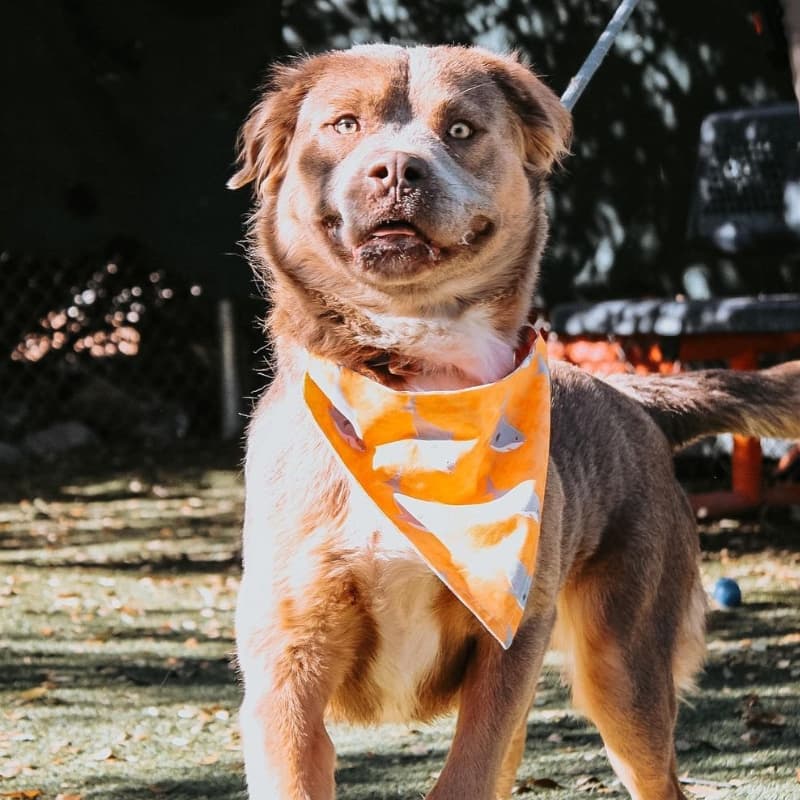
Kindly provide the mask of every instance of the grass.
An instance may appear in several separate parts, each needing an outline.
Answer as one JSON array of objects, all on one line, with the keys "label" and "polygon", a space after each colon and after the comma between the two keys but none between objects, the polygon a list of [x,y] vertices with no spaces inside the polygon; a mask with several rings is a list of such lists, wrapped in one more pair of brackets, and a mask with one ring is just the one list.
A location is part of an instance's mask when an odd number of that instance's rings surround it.
[{"label": "grass", "polygon": [[[231,663],[242,493],[239,472],[222,466],[212,469],[155,469],[94,480],[16,481],[6,485],[0,505],[0,797],[51,800],[231,799],[245,796],[236,713],[241,693]],[[800,795],[797,770],[800,763],[800,540],[797,517],[773,514],[750,522],[729,521],[703,530],[703,577],[709,585],[722,573],[739,580],[746,602],[737,612],[712,611],[709,620],[709,660],[697,694],[681,710],[677,736],[681,772],[694,796],[738,800],[786,800]],[[605,758],[597,731],[571,711],[555,666],[546,670],[529,723],[529,741],[518,784],[518,796],[565,800],[586,795],[625,797]],[[412,800],[429,789],[445,758],[454,722],[447,718],[436,725],[415,728],[391,726],[374,731],[336,727],[332,731],[339,755],[339,797],[345,800]]]}]

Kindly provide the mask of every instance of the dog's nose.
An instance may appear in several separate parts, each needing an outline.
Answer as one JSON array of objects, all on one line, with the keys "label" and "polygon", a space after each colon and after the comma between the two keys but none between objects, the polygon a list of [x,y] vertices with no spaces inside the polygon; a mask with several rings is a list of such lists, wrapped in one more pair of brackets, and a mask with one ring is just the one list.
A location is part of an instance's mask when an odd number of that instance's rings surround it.
[{"label": "dog's nose", "polygon": [[394,192],[401,194],[407,194],[420,185],[426,178],[428,174],[428,168],[424,160],[416,156],[402,152],[381,153],[368,169],[367,174],[369,182],[376,193],[387,194]]}]

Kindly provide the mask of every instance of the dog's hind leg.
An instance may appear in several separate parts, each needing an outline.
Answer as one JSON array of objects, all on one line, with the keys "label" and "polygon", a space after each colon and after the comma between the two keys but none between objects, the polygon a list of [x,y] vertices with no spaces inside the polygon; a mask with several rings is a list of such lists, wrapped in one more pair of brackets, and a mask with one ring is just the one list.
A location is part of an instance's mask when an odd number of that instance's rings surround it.
[{"label": "dog's hind leg", "polygon": [[687,619],[703,609],[695,600],[699,581],[694,563],[687,557],[689,549],[677,545],[669,555],[663,554],[660,575],[641,568],[642,560],[626,560],[629,554],[616,552],[606,563],[596,564],[570,580],[560,597],[558,637],[568,657],[574,704],[598,726],[614,771],[635,800],[677,800],[684,797],[677,779],[674,745],[674,729],[677,711],[675,674],[685,679],[691,660],[695,667],[700,649],[696,634],[702,634],[702,620]]},{"label": "dog's hind leg", "polygon": [[456,733],[447,760],[434,788],[428,796],[428,800],[497,800],[500,796],[507,799],[524,745],[524,725],[534,693],[543,658],[550,636],[555,615],[552,611],[534,615],[522,624],[511,647],[504,651],[488,634],[479,641],[462,685]]}]

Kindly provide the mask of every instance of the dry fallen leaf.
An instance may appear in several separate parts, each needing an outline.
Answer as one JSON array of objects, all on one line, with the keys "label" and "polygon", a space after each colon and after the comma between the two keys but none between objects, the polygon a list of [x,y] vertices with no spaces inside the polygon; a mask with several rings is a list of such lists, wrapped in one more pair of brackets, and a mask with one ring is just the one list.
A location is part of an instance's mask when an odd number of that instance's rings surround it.
[{"label": "dry fallen leaf", "polygon": [[105,747],[88,756],[93,760],[98,761],[111,760],[116,758],[116,757],[111,747]]},{"label": "dry fallen leaf", "polygon": [[23,703],[30,702],[41,698],[47,694],[51,687],[52,686],[46,683],[21,692],[18,696],[18,700]]},{"label": "dry fallen leaf", "polygon": [[575,788],[581,791],[591,792],[605,789],[604,785],[597,776],[589,775],[582,775],[576,781]]},{"label": "dry fallen leaf", "polygon": [[717,798],[723,798],[725,794],[723,789],[717,787],[692,784],[688,784],[685,786],[696,798],[702,798],[702,800],[714,800]]},{"label": "dry fallen leaf", "polygon": [[78,794],[58,794],[54,800],[82,800],[82,796]]},{"label": "dry fallen leaf", "polygon": [[515,788],[514,793],[517,794],[527,793],[536,789],[562,789],[564,787],[556,781],[550,778],[537,778],[527,779],[523,781]]},{"label": "dry fallen leaf", "polygon": [[43,796],[41,791],[36,789],[31,790],[22,790],[0,793],[0,798],[8,798],[8,800],[34,800]]},{"label": "dry fallen leaf", "polygon": [[744,706],[742,716],[742,720],[747,727],[752,728],[769,728],[782,727],[786,725],[787,721],[786,717],[782,714],[764,709],[757,695],[751,694],[744,698]]}]

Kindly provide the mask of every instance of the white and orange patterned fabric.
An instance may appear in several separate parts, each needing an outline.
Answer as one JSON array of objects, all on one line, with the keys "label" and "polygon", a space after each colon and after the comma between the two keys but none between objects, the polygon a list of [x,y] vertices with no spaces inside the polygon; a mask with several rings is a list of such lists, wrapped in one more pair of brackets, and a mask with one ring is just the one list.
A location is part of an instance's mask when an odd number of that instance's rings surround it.
[{"label": "white and orange patterned fabric", "polygon": [[498,381],[461,390],[412,392],[393,390],[351,370],[309,354],[303,392],[309,410],[345,468],[395,526],[407,537],[428,565],[505,649],[509,647],[520,623],[533,578],[546,480],[550,429],[550,383],[544,339],[533,336],[515,370]]}]

